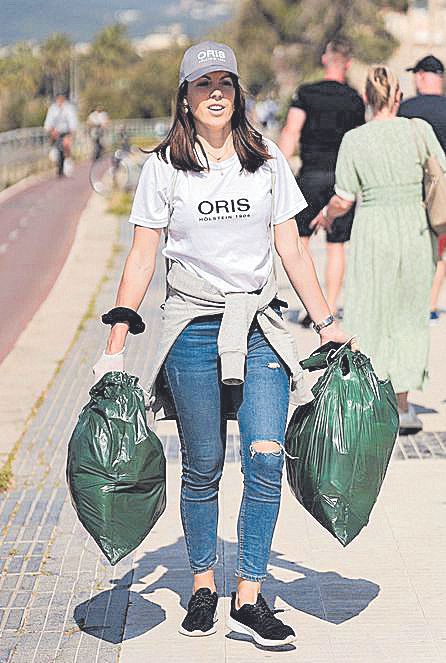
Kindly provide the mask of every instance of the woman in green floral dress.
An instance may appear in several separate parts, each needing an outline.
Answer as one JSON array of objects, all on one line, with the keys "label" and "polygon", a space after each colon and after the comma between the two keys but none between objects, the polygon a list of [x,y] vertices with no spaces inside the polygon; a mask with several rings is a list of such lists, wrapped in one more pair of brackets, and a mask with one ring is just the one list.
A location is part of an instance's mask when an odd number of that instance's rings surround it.
[{"label": "woman in green floral dress", "polygon": [[344,325],[347,330],[358,336],[361,350],[371,358],[375,370],[380,377],[390,377],[398,398],[401,428],[418,431],[423,426],[407,399],[408,391],[422,389],[427,377],[429,342],[429,301],[436,257],[422,197],[422,164],[428,153],[436,155],[446,172],[446,158],[430,125],[422,120],[396,117],[401,97],[398,80],[386,66],[376,66],[369,70],[366,85],[366,96],[373,113],[373,120],[345,134],[339,153],[336,170],[336,194],[313,221],[313,225],[329,229],[333,220],[347,211],[358,197],[361,203],[357,206],[352,232],[345,288]]}]

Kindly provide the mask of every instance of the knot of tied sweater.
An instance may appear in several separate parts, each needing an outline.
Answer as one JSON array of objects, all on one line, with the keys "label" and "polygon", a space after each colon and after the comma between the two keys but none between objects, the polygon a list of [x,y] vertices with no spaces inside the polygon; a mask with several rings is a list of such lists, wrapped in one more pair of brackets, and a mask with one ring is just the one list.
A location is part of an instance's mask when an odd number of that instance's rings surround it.
[{"label": "knot of tied sweater", "polygon": [[258,311],[261,294],[257,293],[226,293],[225,298],[225,306],[217,342],[221,365],[221,379],[224,384],[236,385],[244,383],[245,364],[249,330]]}]

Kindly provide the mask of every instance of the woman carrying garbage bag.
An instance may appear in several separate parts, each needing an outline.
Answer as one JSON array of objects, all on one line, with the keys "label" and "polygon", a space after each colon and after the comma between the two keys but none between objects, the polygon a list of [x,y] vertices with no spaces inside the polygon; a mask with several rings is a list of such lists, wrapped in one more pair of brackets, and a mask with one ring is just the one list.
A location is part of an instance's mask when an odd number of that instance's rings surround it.
[{"label": "woman carrying garbage bag", "polygon": [[193,593],[179,633],[195,637],[215,633],[217,594],[213,569],[217,561],[218,488],[224,461],[226,427],[224,402],[232,402],[239,422],[244,489],[238,521],[237,589],[232,596],[229,626],[236,631],[249,634],[258,643],[275,647],[295,640],[295,632],[276,617],[259,591],[265,577],[280,502],[284,441],[290,388],[298,391],[302,376],[294,343],[282,320],[273,265],[272,226],[275,248],[292,285],[313,320],[322,341],[346,342],[346,337],[333,318],[321,290],[312,261],[299,239],[294,216],[307,205],[281,152],[273,142],[264,138],[248,121],[234,53],[227,45],[206,41],[186,50],[181,66],[175,116],[169,134],[144,164],[129,221],[135,226],[133,244],[125,264],[114,309],[105,317],[112,327],[106,350],[95,369],[98,376],[109,370],[124,370],[124,349],[127,333],[142,325],[137,311],[153,276],[160,237],[167,228],[167,239],[163,254],[169,261],[167,294],[153,378],[165,377],[175,408],[182,455],[181,515],[193,581]]},{"label": "woman carrying garbage bag", "polygon": [[358,335],[362,351],[369,356],[379,377],[390,379],[397,394],[401,429],[412,432],[422,429],[422,423],[408,401],[408,391],[423,389],[428,371],[430,294],[437,257],[433,250],[432,236],[423,202],[423,165],[429,154],[436,156],[442,168],[446,171],[445,155],[430,125],[422,119],[410,119],[397,116],[401,95],[398,79],[388,67],[379,65],[370,68],[366,82],[366,99],[373,112],[372,121],[345,134],[339,151],[336,169],[336,193],[312,223],[328,229],[336,217],[345,214],[359,195],[362,203],[357,207],[352,232],[344,298],[344,327]]}]

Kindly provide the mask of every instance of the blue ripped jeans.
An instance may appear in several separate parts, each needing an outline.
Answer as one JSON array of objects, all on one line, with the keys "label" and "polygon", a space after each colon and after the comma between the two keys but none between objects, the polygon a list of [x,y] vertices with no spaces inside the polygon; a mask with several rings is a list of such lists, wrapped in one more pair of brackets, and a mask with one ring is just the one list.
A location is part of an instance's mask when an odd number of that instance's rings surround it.
[{"label": "blue ripped jeans", "polygon": [[221,384],[217,343],[221,315],[194,319],[179,336],[170,351],[165,363],[165,372],[178,416],[178,428],[181,445],[182,460],[181,516],[191,568],[194,573],[203,572],[213,567],[217,560],[218,490],[224,462],[226,439],[226,422],[222,414],[222,400],[225,390],[233,390],[230,400],[236,404],[240,435],[240,450],[244,487],[238,521],[238,564],[236,575],[248,580],[260,581],[265,578],[272,540],[280,504],[282,471],[284,462],[284,452],[259,452],[254,449],[255,442],[276,441],[283,447],[289,399],[289,377],[285,367],[278,356],[266,341],[259,327],[255,323],[249,331],[245,381],[240,387]]}]

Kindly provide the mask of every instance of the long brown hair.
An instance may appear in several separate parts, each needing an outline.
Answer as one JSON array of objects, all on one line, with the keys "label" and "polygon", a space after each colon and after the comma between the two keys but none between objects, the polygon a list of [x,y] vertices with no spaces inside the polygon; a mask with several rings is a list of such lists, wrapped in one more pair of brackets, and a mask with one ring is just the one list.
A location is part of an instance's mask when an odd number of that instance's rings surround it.
[{"label": "long brown hair", "polygon": [[[170,162],[174,168],[185,171],[201,172],[209,169],[209,164],[205,151],[198,138],[193,118],[191,112],[185,112],[184,101],[186,97],[188,84],[186,80],[179,88],[177,95],[175,113],[172,125],[166,137],[159,145],[148,152],[154,152],[168,164],[167,150],[170,146]],[[246,107],[245,96],[236,76],[230,74],[235,90],[234,110],[231,121],[234,148],[239,158],[242,168],[249,172],[253,173],[271,157],[263,140],[262,134],[253,127],[246,116]],[[207,163],[207,168],[200,163],[195,146],[197,142]]]}]

